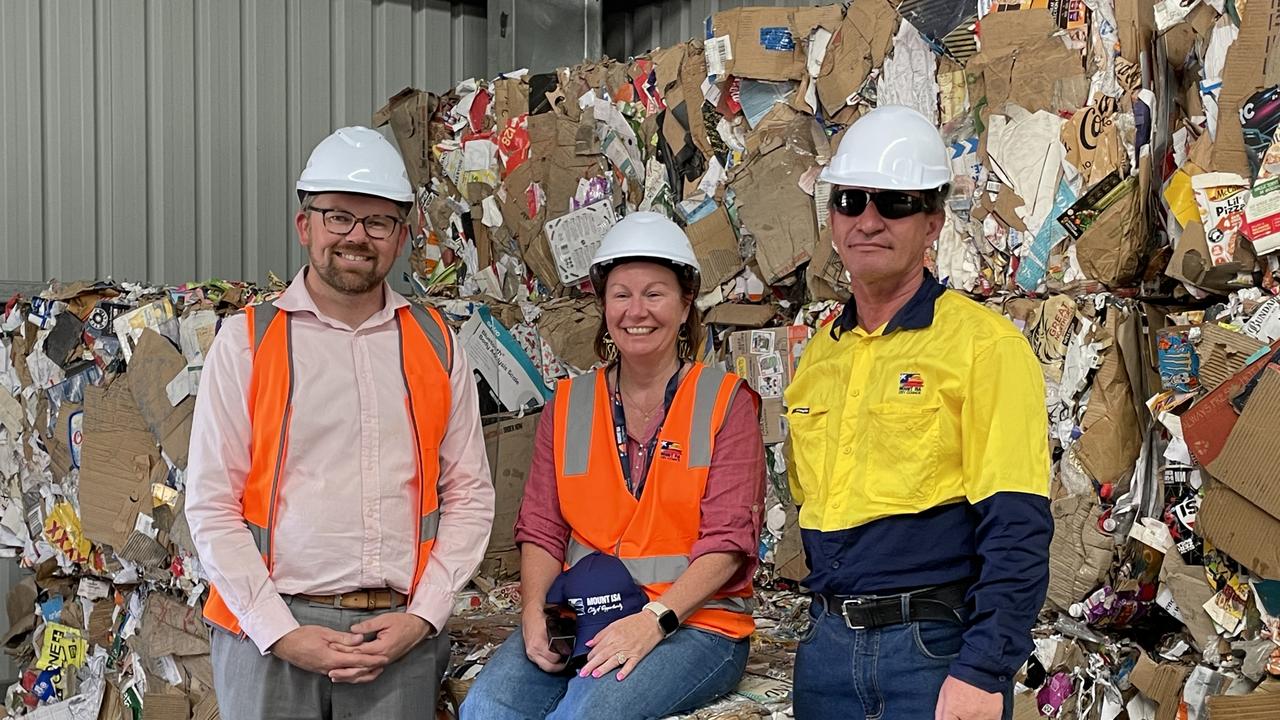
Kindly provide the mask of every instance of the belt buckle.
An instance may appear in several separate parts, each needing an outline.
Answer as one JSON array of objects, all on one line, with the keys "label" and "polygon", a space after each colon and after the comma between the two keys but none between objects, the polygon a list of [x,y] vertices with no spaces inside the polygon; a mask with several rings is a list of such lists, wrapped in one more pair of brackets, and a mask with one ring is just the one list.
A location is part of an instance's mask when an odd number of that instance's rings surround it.
[{"label": "belt buckle", "polygon": [[849,617],[848,608],[851,605],[858,607],[862,606],[868,603],[873,598],[858,597],[843,600],[841,603],[841,614],[848,629],[853,630],[858,630],[867,629],[866,625],[854,625]]}]

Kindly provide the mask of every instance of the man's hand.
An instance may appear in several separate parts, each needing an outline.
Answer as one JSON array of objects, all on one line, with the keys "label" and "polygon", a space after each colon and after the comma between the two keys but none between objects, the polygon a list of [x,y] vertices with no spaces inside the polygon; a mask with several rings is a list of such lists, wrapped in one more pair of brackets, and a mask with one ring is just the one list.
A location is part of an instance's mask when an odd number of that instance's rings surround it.
[{"label": "man's hand", "polygon": [[[330,679],[335,682],[360,683],[374,681],[386,666],[398,660],[424,639],[436,631],[426,620],[406,612],[388,612],[352,626],[351,631],[359,637],[369,634],[376,634],[375,639],[357,645],[334,649],[347,654],[351,661],[328,672]],[[369,665],[354,659],[372,657],[380,659],[376,665]]]},{"label": "man's hand", "polygon": [[549,645],[550,641],[547,630],[545,612],[535,606],[522,612],[521,630],[528,659],[545,672],[554,674],[565,669],[569,658],[562,658],[550,650]]},{"label": "man's hand", "polygon": [[1003,712],[1003,698],[1000,694],[987,692],[948,675],[940,691],[935,712],[935,720],[1000,720]]},{"label": "man's hand", "polygon": [[339,631],[316,625],[303,625],[289,632],[274,643],[269,649],[272,654],[293,665],[309,672],[328,674],[339,668],[351,668],[363,671],[372,668],[379,668],[387,663],[386,658],[376,653],[367,653],[356,656],[352,654],[352,649],[362,644],[363,638],[359,634]]},{"label": "man's hand", "polygon": [[615,669],[619,670],[615,680],[623,681],[635,668],[664,638],[656,617],[652,612],[645,610],[617,620],[604,628],[586,644],[591,648],[586,666],[578,673],[583,677],[590,675],[597,678]]}]

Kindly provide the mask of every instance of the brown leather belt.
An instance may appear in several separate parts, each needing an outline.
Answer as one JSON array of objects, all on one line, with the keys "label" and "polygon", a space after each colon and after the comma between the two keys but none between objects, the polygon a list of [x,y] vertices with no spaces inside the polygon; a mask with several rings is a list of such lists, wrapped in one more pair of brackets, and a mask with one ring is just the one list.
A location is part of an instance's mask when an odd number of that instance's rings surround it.
[{"label": "brown leather belt", "polygon": [[390,589],[369,589],[334,595],[316,595],[300,593],[291,596],[311,603],[342,609],[373,610],[390,609],[407,605],[407,596],[403,593]]}]

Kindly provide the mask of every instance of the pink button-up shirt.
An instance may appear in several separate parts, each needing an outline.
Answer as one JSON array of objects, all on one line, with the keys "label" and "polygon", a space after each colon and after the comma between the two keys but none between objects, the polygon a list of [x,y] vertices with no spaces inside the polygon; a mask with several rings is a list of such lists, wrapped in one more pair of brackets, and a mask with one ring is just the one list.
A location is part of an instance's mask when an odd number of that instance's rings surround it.
[{"label": "pink button-up shirt", "polygon": [[305,287],[303,268],[275,305],[292,313],[295,389],[288,451],[278,490],[273,571],[269,574],[242,517],[242,498],[250,463],[250,425],[247,400],[252,360],[244,314],[226,318],[206,359],[196,405],[187,478],[186,512],[201,563],[246,633],[264,654],[279,638],[299,626],[281,595],[343,593],[365,588],[390,588],[413,595],[408,610],[441,630],[452,611],[456,593],[470,580],[485,552],[494,513],[494,493],[480,422],[476,390],[467,358],[455,341],[451,386],[452,408],[439,453],[439,528],[426,570],[416,588],[410,588],[419,524],[414,491],[415,459],[402,377],[395,311],[408,301],[384,284],[385,307],[354,330],[320,312]]}]

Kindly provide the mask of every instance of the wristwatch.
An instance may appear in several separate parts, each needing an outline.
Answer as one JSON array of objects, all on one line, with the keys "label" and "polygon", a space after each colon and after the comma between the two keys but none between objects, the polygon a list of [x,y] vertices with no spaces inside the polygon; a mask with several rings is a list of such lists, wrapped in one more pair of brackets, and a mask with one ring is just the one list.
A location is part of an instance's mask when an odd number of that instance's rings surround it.
[{"label": "wristwatch", "polygon": [[645,605],[643,609],[652,612],[657,618],[659,627],[665,637],[670,637],[680,626],[680,622],[676,613],[659,602],[654,601]]}]

